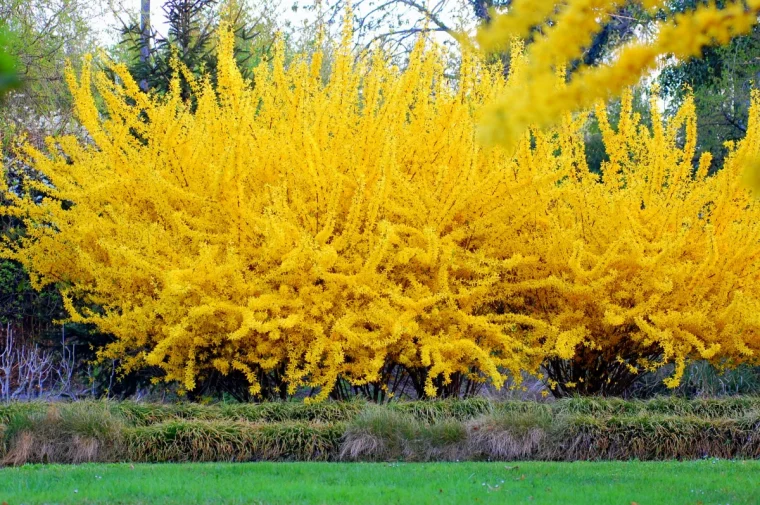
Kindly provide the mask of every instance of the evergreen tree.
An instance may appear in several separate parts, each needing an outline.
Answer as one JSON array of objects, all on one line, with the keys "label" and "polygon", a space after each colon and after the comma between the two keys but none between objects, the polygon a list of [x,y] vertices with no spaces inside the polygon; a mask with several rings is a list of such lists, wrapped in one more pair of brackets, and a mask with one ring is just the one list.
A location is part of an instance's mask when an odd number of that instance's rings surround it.
[{"label": "evergreen tree", "polygon": [[[240,68],[245,71],[245,77],[250,77],[251,43],[258,34],[246,19],[243,7],[235,2],[221,3],[217,0],[168,0],[162,5],[169,25],[166,37],[158,33],[142,17],[140,22],[122,28],[123,40],[135,54],[141,55],[130,67],[131,73],[145,90],[152,90],[162,94],[167,92],[175,72],[174,57],[181,66],[185,67],[197,78],[207,73],[215,83],[217,63],[216,53],[217,31],[221,21],[226,21],[235,33],[235,58]],[[186,77],[181,76],[182,97],[188,99],[193,95]]]}]

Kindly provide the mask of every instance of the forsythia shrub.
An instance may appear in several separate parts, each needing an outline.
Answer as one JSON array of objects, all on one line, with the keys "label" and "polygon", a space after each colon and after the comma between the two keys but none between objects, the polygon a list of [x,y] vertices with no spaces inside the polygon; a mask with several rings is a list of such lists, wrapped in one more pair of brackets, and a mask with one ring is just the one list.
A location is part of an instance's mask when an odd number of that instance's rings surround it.
[{"label": "forsythia shrub", "polygon": [[696,116],[693,101],[688,99],[676,115],[665,122],[659,115],[656,94],[651,98],[651,129],[632,110],[631,92],[623,95],[621,115],[616,128],[610,125],[604,105],[595,108],[608,157],[599,174],[590,172],[580,158],[566,180],[543,192],[544,223],[532,236],[521,239],[530,243],[523,251],[542,260],[533,276],[543,278],[520,303],[511,302],[510,310],[541,319],[559,330],[583,329],[586,333],[581,345],[565,351],[570,359],[549,358],[546,370],[555,393],[621,394],[642,371],[652,371],[667,363],[675,363],[675,371],[665,384],[675,387],[680,381],[687,358],[706,359],[722,367],[760,361],[760,204],[742,184],[742,169],[760,154],[760,96],[754,95],[746,138],[733,148],[722,169],[709,176],[710,153],[702,154],[695,168]]},{"label": "forsythia shrub", "polygon": [[[497,303],[508,295],[499,286],[519,265],[536,263],[505,244],[518,244],[536,208],[536,188],[551,183],[567,160],[532,157],[527,139],[521,162],[504,149],[484,149],[476,143],[475,132],[481,106],[507,85],[501,73],[471,57],[463,63],[457,87],[444,78],[444,60],[437,51],[418,46],[404,71],[392,66],[380,52],[354,61],[346,33],[327,83],[321,81],[322,54],[301,58],[285,69],[281,50],[272,64],[256,68],[253,87],[242,79],[232,57],[232,37],[227,32],[220,40],[218,87],[195,81],[195,109],[180,100],[177,86],[165,97],[143,94],[122,66],[111,65],[122,84],[114,84],[102,72],[93,76],[87,63],[79,80],[68,72],[77,114],[92,140],[84,143],[70,136],[48,140],[48,154],[27,148],[30,163],[44,176],[40,182],[28,180],[20,198],[5,189],[14,206],[6,209],[26,222],[25,233],[8,254],[28,267],[37,285],[60,283],[72,320],[92,324],[117,338],[101,355],[122,360],[127,370],[150,365],[162,368],[166,380],[181,382],[189,391],[210,372],[243,372],[253,394],[260,392],[260,374],[278,371],[291,394],[299,385],[321,388],[318,399],[326,396],[340,376],[356,384],[386,381],[387,364],[400,365],[416,376],[427,395],[436,395],[435,379],[446,383],[454,372],[502,385],[507,375],[535,369],[555,343],[576,338],[574,330],[565,335],[544,324],[529,333],[517,327],[531,324],[525,316],[502,312]],[[107,111],[99,114],[92,88],[93,82]]]},{"label": "forsythia shrub", "polygon": [[[583,142],[586,116],[562,114],[558,126],[522,131],[508,147],[481,148],[476,139],[486,104],[528,88],[535,78],[530,51],[524,60],[516,43],[509,80],[474,56],[466,54],[456,82],[447,80],[440,52],[418,44],[405,70],[397,69],[379,51],[354,59],[346,32],[324,83],[321,52],[285,66],[282,55],[255,70],[254,86],[242,80],[232,57],[232,36],[224,31],[220,39],[218,85],[192,80],[195,100],[183,103],[177,80],[168,96],[145,95],[121,65],[111,65],[119,84],[85,66],[79,79],[68,73],[78,117],[90,136],[86,143],[72,137],[49,139],[47,153],[25,147],[29,162],[40,176],[3,191],[11,204],[3,210],[25,223],[18,240],[6,240],[5,254],[27,266],[36,285],[59,284],[72,320],[92,324],[116,337],[100,354],[121,359],[126,370],[152,365],[190,391],[210,374],[243,373],[253,394],[260,394],[265,377],[277,376],[290,394],[302,385],[319,389],[318,399],[326,397],[340,378],[355,384],[386,384],[394,367],[403,367],[425,394],[432,396],[455,375],[502,386],[508,376],[537,371],[542,362],[584,360],[590,351],[638,371],[701,356],[726,365],[757,359],[757,311],[757,207],[739,185],[738,167],[757,150],[757,112],[753,109],[753,125],[726,168],[716,176],[691,171],[693,111],[687,107],[666,127],[656,117],[651,133],[626,107],[616,131],[601,119],[610,159],[601,177],[587,171]],[[571,86],[555,68],[549,89],[560,97]],[[527,110],[531,102],[514,102],[515,111]]]},{"label": "forsythia shrub", "polygon": [[[736,174],[743,171],[745,183],[756,191],[760,188],[760,164],[753,130],[716,178],[704,178],[710,159],[702,158],[696,175],[691,173],[694,150],[694,107],[689,103],[664,131],[655,108],[653,132],[644,131],[630,112],[629,98],[618,133],[614,133],[599,107],[609,162],[604,168],[600,183],[583,168],[562,189],[566,195],[547,201],[551,226],[538,235],[564,238],[550,241],[533,241],[552,281],[563,285],[537,292],[519,311],[539,315],[559,328],[584,327],[589,335],[570,360],[551,358],[546,367],[555,392],[620,393],[639,372],[673,360],[678,365],[668,384],[678,383],[687,357],[702,357],[723,365],[757,360],[756,280],[757,223],[754,204],[737,183]],[[758,19],[760,0],[730,1],[719,7],[712,2],[688,12],[672,14],[666,0],[641,0],[642,4],[660,19],[653,39],[644,38],[621,48],[612,60],[596,67],[581,67],[562,85],[556,85],[557,69],[576,61],[621,4],[614,0],[517,0],[478,32],[477,41],[484,50],[501,50],[515,38],[534,37],[523,62],[523,85],[507,87],[488,107],[481,130],[483,140],[511,148],[530,126],[547,127],[559,123],[568,111],[577,111],[616,96],[667,57],[682,59],[699,56],[706,45],[726,43],[734,36],[749,32]]]}]

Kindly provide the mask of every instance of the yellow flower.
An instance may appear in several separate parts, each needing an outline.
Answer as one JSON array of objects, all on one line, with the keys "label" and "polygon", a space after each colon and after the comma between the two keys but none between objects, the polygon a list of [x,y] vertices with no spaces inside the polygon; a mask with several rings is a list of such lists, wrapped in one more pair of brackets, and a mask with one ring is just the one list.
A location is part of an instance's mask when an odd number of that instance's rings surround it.
[{"label": "yellow flower", "polygon": [[[265,394],[261,377],[279,378],[273,390],[293,393],[300,387],[316,388],[323,400],[341,378],[354,385],[385,384],[395,367],[404,367],[430,397],[457,375],[499,386],[551,358],[574,359],[580,350],[650,349],[659,356],[634,355],[647,370],[674,362],[676,383],[686,360],[698,357],[729,365],[759,360],[760,206],[740,184],[744,166],[757,158],[760,144],[758,97],[754,96],[747,137],[734,146],[723,170],[707,178],[708,157],[691,173],[697,138],[693,103],[666,122],[652,109],[653,128],[642,125],[626,94],[617,130],[610,125],[603,106],[596,109],[608,157],[599,176],[588,169],[584,148],[585,113],[571,115],[568,110],[621,90],[666,47],[687,54],[705,41],[749,28],[744,10],[701,8],[694,17],[661,27],[659,46],[632,45],[612,65],[580,72],[567,84],[559,69],[588,37],[561,26],[562,20],[575,20],[591,31],[610,11],[612,2],[572,1],[556,17],[557,25],[523,57],[517,43],[510,77],[466,52],[456,81],[446,79],[443,52],[420,41],[403,71],[376,52],[355,59],[347,31],[324,82],[319,71],[322,55],[300,56],[286,67],[281,45],[273,60],[254,69],[254,87],[240,76],[232,56],[232,34],[222,29],[217,87],[205,79],[194,83],[194,105],[182,102],[177,85],[164,97],[142,93],[124,67],[108,63],[120,85],[85,64],[79,77],[67,74],[77,115],[90,137],[49,139],[47,152],[25,147],[29,162],[45,181],[24,180],[22,196],[3,185],[4,213],[24,221],[26,233],[19,242],[5,242],[4,255],[26,265],[36,286],[59,283],[71,320],[92,324],[116,338],[100,356],[121,359],[126,371],[152,364],[189,390],[214,373],[244,376],[252,394]],[[484,148],[476,142],[479,133],[512,146]],[[551,56],[551,44],[571,46]]]},{"label": "yellow flower", "polygon": [[[582,67],[575,72],[567,86],[556,86],[553,76],[559,66],[580,57],[595,35],[619,6],[618,2],[610,0],[569,0],[560,4],[546,1],[534,2],[525,1],[515,3],[509,12],[495,17],[493,22],[481,29],[476,38],[484,51],[502,50],[514,36],[525,37],[530,27],[539,26],[542,33],[527,51],[525,67],[518,84],[507,89],[491,106],[484,120],[483,135],[485,140],[511,148],[532,124],[544,128],[559,122],[565,113],[589,108],[598,100],[607,100],[619,95],[625,88],[634,84],[646,73],[653,69],[661,56],[670,55],[683,59],[699,55],[703,47],[712,44],[725,44],[732,37],[750,32],[758,17],[760,2],[729,2],[724,8],[713,5],[700,6],[690,12],[678,14],[658,23],[655,39],[633,42],[622,48],[611,62],[595,67]],[[645,1],[645,7],[651,9],[663,6],[664,0]]]}]

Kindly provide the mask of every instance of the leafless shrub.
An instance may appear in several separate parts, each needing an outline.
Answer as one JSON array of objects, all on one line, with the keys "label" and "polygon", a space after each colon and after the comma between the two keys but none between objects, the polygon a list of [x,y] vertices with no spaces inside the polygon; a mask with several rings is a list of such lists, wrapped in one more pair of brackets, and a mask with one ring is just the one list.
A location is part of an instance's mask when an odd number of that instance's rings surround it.
[{"label": "leafless shrub", "polygon": [[4,335],[2,351],[0,358],[0,399],[7,401],[18,399],[29,399],[39,397],[47,390],[50,385],[53,367],[53,353],[40,348],[39,345],[25,342],[17,342],[13,328],[10,324],[1,330]]},{"label": "leafless shrub", "polygon": [[3,344],[2,353],[0,353],[0,400],[6,401],[10,401],[11,385],[11,378],[15,371],[16,367],[16,360],[17,356],[14,347],[14,336],[9,324],[3,332],[4,336],[1,341]]},{"label": "leafless shrub", "polygon": [[72,398],[76,398],[77,394],[73,391],[73,380],[77,366],[76,353],[76,344],[67,345],[65,331],[65,326],[61,326],[61,354],[55,369],[57,378],[58,394]]},{"label": "leafless shrub", "polygon": [[64,397],[74,399],[88,395],[89,391],[87,387],[76,383],[77,368],[82,364],[77,360],[76,344],[67,341],[64,327],[61,327],[61,343],[59,349],[45,349],[28,338],[20,338],[12,325],[8,324],[0,329],[0,401],[47,399]]}]

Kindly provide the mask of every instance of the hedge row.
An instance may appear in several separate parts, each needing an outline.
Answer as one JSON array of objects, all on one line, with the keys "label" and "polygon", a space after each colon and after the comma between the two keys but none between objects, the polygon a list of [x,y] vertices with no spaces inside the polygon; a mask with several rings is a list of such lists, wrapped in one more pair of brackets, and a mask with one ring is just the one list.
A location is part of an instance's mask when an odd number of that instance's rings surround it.
[{"label": "hedge row", "polygon": [[360,460],[364,461],[497,460],[691,459],[705,457],[760,458],[760,398],[736,398],[686,401],[672,397],[646,401],[575,399],[549,403],[523,402],[492,402],[482,399],[459,401],[413,402],[379,406],[357,402],[310,405],[283,403],[214,406],[188,405],[155,405],[124,402],[33,403],[0,405],[0,460],[8,466],[34,462],[134,461],[139,462],[292,460],[304,461]]},{"label": "hedge row", "polygon": [[[708,418],[739,417],[749,412],[760,411],[760,397],[754,396],[691,400],[669,396],[645,400],[628,400],[616,398],[571,398],[542,403],[531,401],[505,401],[497,402],[482,398],[459,400],[416,401],[392,403],[382,407],[391,411],[409,415],[418,420],[428,422],[447,419],[464,421],[499,412],[544,412],[553,416],[574,414],[597,416],[623,415],[632,416],[645,413],[678,416],[691,416]],[[373,404],[359,401],[306,404],[299,402],[275,402],[252,404],[232,404],[204,405],[191,403],[161,404],[103,401],[83,401],[70,404],[76,408],[103,410],[122,418],[131,426],[146,426],[178,419],[211,421],[224,420],[258,423],[269,423],[293,421],[331,423],[351,421],[364,411],[374,408]],[[48,411],[50,404],[43,402],[0,404],[0,424],[8,424],[8,420],[18,415],[39,415]]]},{"label": "hedge row", "polygon": [[599,460],[629,460],[695,459],[708,457],[731,458],[760,458],[760,410],[735,418],[709,418],[642,413],[619,416],[592,416],[581,414],[565,414],[556,416],[535,412],[504,412],[483,416],[468,422],[444,421],[433,423],[420,423],[397,413],[377,411],[365,414],[349,425],[341,443],[340,459],[359,460],[405,460],[409,461],[452,460],[550,460],[554,461]]}]

